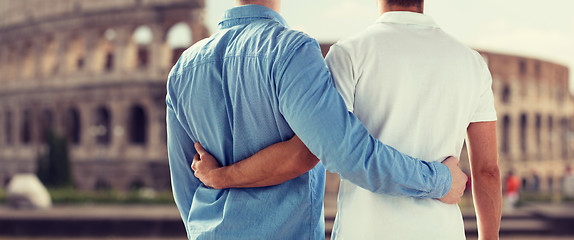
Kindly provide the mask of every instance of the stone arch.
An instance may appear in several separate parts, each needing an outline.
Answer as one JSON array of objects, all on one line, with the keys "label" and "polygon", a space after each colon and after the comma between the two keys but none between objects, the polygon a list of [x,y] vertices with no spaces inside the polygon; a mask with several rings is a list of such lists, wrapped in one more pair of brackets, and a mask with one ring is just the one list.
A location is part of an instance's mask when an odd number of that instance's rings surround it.
[{"label": "stone arch", "polygon": [[103,178],[98,178],[95,183],[94,185],[94,189],[97,191],[109,191],[111,190],[111,186],[110,182]]},{"label": "stone arch", "polygon": [[561,151],[562,157],[565,161],[566,160],[568,159],[568,152],[569,129],[569,123],[567,118],[565,117],[560,120],[561,128],[560,132],[561,134],[560,138],[561,144]]},{"label": "stone arch", "polygon": [[8,61],[6,57],[9,51],[8,50],[5,44],[0,44],[0,83],[5,80],[6,70],[6,66],[8,63]]},{"label": "stone arch", "polygon": [[103,35],[100,43],[101,45],[101,49],[104,56],[103,61],[103,63],[99,62],[104,65],[103,66],[103,70],[107,72],[113,71],[115,66],[115,50],[114,41],[117,37],[117,33],[113,28],[109,28],[104,31],[103,30]]},{"label": "stone arch", "polygon": [[540,80],[542,70],[541,69],[541,65],[540,61],[536,61],[534,66],[534,70],[535,76],[537,80]]},{"label": "stone arch", "polygon": [[133,48],[136,53],[132,55],[135,57],[135,67],[140,69],[144,69],[150,66],[150,61],[151,45],[154,38],[154,34],[151,28],[147,25],[140,25],[134,29],[132,36]]},{"label": "stone arch", "polygon": [[75,72],[84,69],[85,65],[86,51],[86,41],[83,35],[76,33],[69,40],[68,44],[68,48],[66,52],[67,56],[67,61],[66,65],[67,65],[68,72]]},{"label": "stone arch", "polygon": [[536,114],[535,119],[535,125],[536,143],[539,150],[541,146],[542,125],[542,115],[540,114]]},{"label": "stone arch", "polygon": [[18,65],[20,56],[15,47],[16,46],[9,46],[8,55],[8,61],[6,71],[6,78],[9,82],[10,81],[14,80],[17,76],[17,72],[19,68]]},{"label": "stone arch", "polygon": [[8,176],[4,176],[3,183],[2,187],[4,188],[7,187],[11,180],[11,176],[7,175]]},{"label": "stone arch", "polygon": [[192,30],[189,24],[184,22],[178,22],[171,26],[167,32],[166,39],[167,44],[171,51],[171,65],[175,64],[181,55],[193,42],[193,37]]},{"label": "stone arch", "polygon": [[109,145],[111,141],[111,112],[106,106],[101,106],[96,109],[94,122],[94,126],[93,126],[96,139],[97,144]]},{"label": "stone arch", "polygon": [[13,119],[12,112],[8,110],[7,110],[4,115],[4,143],[7,145],[12,145],[13,143]]},{"label": "stone arch", "polygon": [[129,112],[129,116],[127,125],[129,126],[129,139],[131,144],[145,145],[147,142],[147,135],[148,121],[146,112],[144,108],[138,104],[134,104],[136,105],[131,106]]},{"label": "stone arch", "polygon": [[32,120],[31,111],[27,109],[26,109],[22,112],[22,116],[20,128],[20,139],[23,144],[27,145],[32,143],[32,135],[31,131],[32,125]]},{"label": "stone arch", "polygon": [[22,57],[21,67],[18,71],[22,72],[21,73],[21,77],[25,79],[29,79],[33,77],[34,76],[35,68],[34,46],[31,42],[25,42],[21,51]]},{"label": "stone arch", "polygon": [[44,143],[48,141],[48,137],[49,131],[51,131],[53,127],[54,123],[54,119],[52,111],[48,109],[45,109],[42,113],[40,120],[39,127],[40,125],[40,140]]},{"label": "stone arch", "polygon": [[49,36],[46,41],[46,42],[42,56],[43,59],[41,69],[43,77],[44,76],[51,76],[57,73],[58,65],[58,43],[55,38],[54,36]]},{"label": "stone arch", "polygon": [[511,89],[509,85],[510,84],[504,84],[503,88],[502,89],[502,94],[501,98],[503,103],[509,103],[511,98]]},{"label": "stone arch", "polygon": [[507,115],[506,114],[503,118],[502,135],[502,142],[501,151],[504,153],[509,153],[510,147],[510,137],[511,121],[510,117]]},{"label": "stone arch", "polygon": [[136,178],[132,180],[129,186],[129,190],[134,191],[138,191],[142,189],[143,188],[147,187],[144,181],[143,182],[140,178]]},{"label": "stone arch", "polygon": [[106,28],[104,29],[100,29],[97,31],[89,34],[95,36],[90,41],[89,45],[93,45],[93,50],[90,50],[90,67],[93,71],[97,73],[106,72],[110,72],[114,70],[115,66],[115,40],[117,36],[117,32],[112,28]]},{"label": "stone arch", "polygon": [[75,107],[71,107],[66,113],[64,124],[66,136],[69,142],[76,145],[80,144],[81,140],[81,116],[79,111]]},{"label": "stone arch", "polygon": [[526,75],[528,70],[527,61],[524,59],[520,59],[519,62],[519,72],[521,76],[525,76]]},{"label": "stone arch", "polygon": [[548,145],[550,152],[554,152],[552,151],[553,145],[554,137],[554,119],[552,115],[549,115],[547,119],[548,131]]},{"label": "stone arch", "polygon": [[525,153],[527,152],[528,148],[528,123],[528,118],[527,114],[523,113],[520,117],[520,147],[522,152]]}]

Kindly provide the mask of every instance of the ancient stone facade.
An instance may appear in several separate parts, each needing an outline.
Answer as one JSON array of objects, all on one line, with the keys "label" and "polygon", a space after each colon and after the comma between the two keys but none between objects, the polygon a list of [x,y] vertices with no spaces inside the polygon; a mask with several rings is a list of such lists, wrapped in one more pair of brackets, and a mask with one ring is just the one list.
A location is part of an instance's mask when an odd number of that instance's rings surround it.
[{"label": "ancient stone facade", "polygon": [[[499,153],[503,177],[509,170],[513,170],[526,181],[530,188],[534,180],[535,173],[540,180],[540,190],[544,191],[555,190],[559,189],[559,182],[565,171],[566,166],[574,165],[574,99],[569,90],[569,70],[566,66],[538,59],[492,53],[485,51],[480,52],[488,64],[493,78],[493,89],[495,97],[495,105],[498,117],[497,126]],[[468,162],[463,159],[464,165]]]},{"label": "ancient stone facade", "polygon": [[[142,186],[163,189],[169,188],[169,173],[167,165],[165,121],[165,86],[168,72],[183,50],[192,43],[208,36],[208,32],[204,24],[204,0],[195,0],[0,0],[0,82],[0,187],[4,186],[13,175],[20,172],[35,172],[37,156],[46,151],[45,136],[48,129],[54,129],[68,138],[75,184],[81,189],[113,188],[121,190]],[[173,44],[173,28],[187,29],[189,41],[186,46]]]}]

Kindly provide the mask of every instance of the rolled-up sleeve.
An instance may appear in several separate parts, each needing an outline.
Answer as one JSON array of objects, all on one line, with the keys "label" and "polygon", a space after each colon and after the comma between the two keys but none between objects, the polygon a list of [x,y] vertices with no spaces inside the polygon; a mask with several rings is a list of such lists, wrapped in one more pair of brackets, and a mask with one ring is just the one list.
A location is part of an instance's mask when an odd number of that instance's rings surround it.
[{"label": "rolled-up sleeve", "polygon": [[452,179],[448,168],[443,164],[436,162],[427,162],[416,159],[402,153],[389,146],[383,144],[371,135],[358,119],[351,112],[347,111],[345,103],[333,85],[329,72],[322,57],[317,41],[310,39],[294,47],[291,55],[286,58],[283,65],[278,69],[275,83],[280,110],[290,126],[312,152],[320,159],[327,170],[339,173],[342,177],[359,186],[373,192],[398,196],[407,196],[425,198],[440,198],[447,194],[450,189]]}]

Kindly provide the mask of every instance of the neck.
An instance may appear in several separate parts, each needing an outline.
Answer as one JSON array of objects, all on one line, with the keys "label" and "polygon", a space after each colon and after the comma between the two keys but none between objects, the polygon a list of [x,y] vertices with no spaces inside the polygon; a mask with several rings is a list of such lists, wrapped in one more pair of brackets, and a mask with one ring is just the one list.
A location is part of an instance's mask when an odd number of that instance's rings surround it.
[{"label": "neck", "polygon": [[419,13],[423,14],[424,4],[424,3],[420,5],[408,6],[391,5],[384,3],[379,2],[379,8],[380,14],[393,11],[405,11]]},{"label": "neck", "polygon": [[250,5],[259,5],[267,7],[279,13],[280,11],[281,0],[236,0],[236,4],[237,6]]}]

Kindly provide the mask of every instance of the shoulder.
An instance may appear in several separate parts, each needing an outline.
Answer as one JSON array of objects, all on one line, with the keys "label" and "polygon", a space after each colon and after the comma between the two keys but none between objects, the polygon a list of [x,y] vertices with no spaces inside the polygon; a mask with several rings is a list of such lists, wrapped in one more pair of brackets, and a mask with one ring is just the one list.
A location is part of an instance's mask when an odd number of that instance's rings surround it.
[{"label": "shoulder", "polygon": [[392,37],[392,33],[387,30],[384,25],[380,24],[372,24],[372,25],[363,30],[358,33],[341,39],[331,46],[329,54],[334,55],[331,53],[337,53],[336,55],[340,56],[342,54],[352,59],[360,59],[364,57],[375,48],[379,49],[381,47],[377,44]]},{"label": "shoulder", "polygon": [[483,56],[476,50],[469,48],[471,47],[466,47],[468,50],[476,67],[482,71],[482,73],[487,75],[490,76],[490,71],[488,65],[485,60]]},{"label": "shoulder", "polygon": [[310,44],[319,49],[320,49],[319,45],[316,39],[313,38],[307,34],[301,31],[290,29],[291,28],[282,27],[277,37],[278,41],[280,41],[287,51],[294,51],[300,48],[306,44]]},{"label": "shoulder", "polygon": [[268,39],[271,42],[273,55],[277,57],[278,62],[280,66],[290,62],[295,56],[299,57],[315,57],[319,56],[322,61],[324,56],[321,53],[319,42],[304,32],[283,27],[280,27],[275,34],[270,35]]},{"label": "shoulder", "polygon": [[181,75],[185,71],[199,62],[205,58],[205,53],[209,51],[208,43],[212,41],[213,35],[212,37],[203,39],[197,42],[185,50],[181,55],[178,60],[174,65],[171,70],[169,76],[177,75]]}]

